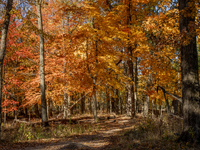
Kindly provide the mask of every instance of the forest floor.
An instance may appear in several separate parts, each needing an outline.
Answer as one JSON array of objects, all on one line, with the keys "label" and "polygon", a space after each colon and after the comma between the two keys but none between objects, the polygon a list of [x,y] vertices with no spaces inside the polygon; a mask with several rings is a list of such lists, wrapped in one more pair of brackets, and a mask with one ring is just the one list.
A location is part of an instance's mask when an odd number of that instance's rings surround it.
[{"label": "forest floor", "polygon": [[[192,145],[188,143],[179,143],[175,142],[178,136],[181,132],[182,121],[174,118],[169,118],[165,117],[161,119],[144,118],[142,115],[138,115],[137,117],[133,119],[120,115],[121,116],[99,118],[98,123],[94,123],[93,119],[91,117],[79,118],[78,126],[75,124],[70,124],[71,128],[70,129],[71,131],[78,127],[79,129],[84,126],[88,132],[83,132],[83,130],[79,130],[79,132],[73,132],[73,134],[68,134],[68,136],[55,136],[53,137],[32,139],[30,138],[32,133],[28,132],[24,129],[22,137],[27,137],[27,140],[12,141],[8,141],[9,136],[4,136],[7,137],[0,144],[0,149],[4,150],[17,150],[21,149],[28,150],[77,150],[81,149],[84,150],[88,149],[97,150],[133,150],[131,149],[140,150],[152,149],[163,150],[167,150],[188,149],[193,150],[200,149],[200,147],[196,145]],[[42,127],[42,132],[55,132],[52,130],[52,126],[56,126],[54,122],[48,127]],[[64,133],[64,128],[59,127],[59,130],[56,130],[57,135]],[[68,126],[69,130],[69,123],[64,122],[63,126]],[[89,128],[85,127],[86,124],[90,124]],[[17,132],[20,132],[19,127]],[[60,121],[59,124],[60,127]],[[12,134],[12,132],[9,133]]]}]

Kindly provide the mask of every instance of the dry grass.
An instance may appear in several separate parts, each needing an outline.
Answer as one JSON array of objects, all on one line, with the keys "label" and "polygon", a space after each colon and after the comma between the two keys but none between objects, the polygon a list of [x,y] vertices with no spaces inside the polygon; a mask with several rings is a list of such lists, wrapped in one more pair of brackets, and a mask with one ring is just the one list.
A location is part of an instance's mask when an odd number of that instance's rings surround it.
[{"label": "dry grass", "polygon": [[73,135],[77,135],[86,134],[94,131],[98,131],[98,126],[95,125],[95,126],[89,123],[79,124],[71,124],[70,122],[66,124],[58,123],[50,123],[50,126],[48,127],[44,127],[40,125],[37,124],[33,125],[29,125],[22,123],[17,124],[16,126],[12,126],[12,123],[7,123],[2,129],[2,139],[3,141],[12,142],[20,142],[43,139],[53,139],[58,138],[56,139],[65,138]]},{"label": "dry grass", "polygon": [[[80,141],[84,139],[85,143],[89,140],[90,143],[91,139],[91,133],[93,138],[103,138],[97,140],[105,140],[108,144],[101,149],[111,149],[115,150],[119,149],[128,150],[137,149],[135,150],[146,149],[160,149],[164,150],[177,149],[200,149],[198,146],[187,143],[180,143],[174,142],[178,137],[182,131],[182,120],[178,119],[165,117],[161,119],[144,118],[143,116],[137,116],[136,118],[132,119],[122,116],[118,116],[112,120],[116,122],[100,121],[96,124],[87,122],[87,120],[93,120],[88,116],[76,116],[76,117],[86,121],[78,124],[70,124],[70,121],[66,124],[51,123],[50,126],[45,128],[39,125],[31,126],[20,124],[13,128],[9,123],[5,129],[3,129],[2,138],[10,142],[16,143],[16,142],[35,141],[45,139],[50,142],[53,139],[61,139],[65,140],[76,135],[81,135]],[[105,139],[103,136],[104,133],[109,134]],[[111,131],[117,131],[112,133]]]},{"label": "dry grass", "polygon": [[113,136],[111,139],[112,144],[107,147],[106,149],[111,149],[116,150],[121,149],[126,150],[130,150],[135,149],[133,150],[150,149],[159,149],[166,150],[185,149],[196,150],[200,149],[200,147],[196,145],[191,145],[188,143],[177,143],[176,140],[181,133],[182,131],[182,120],[171,118],[164,117],[163,119],[156,119],[146,118],[141,121],[135,125],[132,129],[126,129],[121,132],[116,136]]}]

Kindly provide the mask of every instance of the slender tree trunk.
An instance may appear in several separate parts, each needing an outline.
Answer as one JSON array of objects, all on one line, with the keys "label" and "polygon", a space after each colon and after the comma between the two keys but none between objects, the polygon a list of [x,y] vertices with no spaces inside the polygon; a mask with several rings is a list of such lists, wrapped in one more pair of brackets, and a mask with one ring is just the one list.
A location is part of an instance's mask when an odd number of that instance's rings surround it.
[{"label": "slender tree trunk", "polygon": [[96,88],[96,79],[93,79],[93,93],[94,91],[93,96],[94,108],[93,113],[94,111],[94,120],[96,124],[97,122],[97,100],[96,93],[97,95]]},{"label": "slender tree trunk", "polygon": [[173,100],[173,105],[174,115],[177,115],[178,113],[178,100]]},{"label": "slender tree trunk", "polygon": [[160,101],[159,104],[160,102],[159,106],[160,118],[162,118],[162,101],[160,99]]},{"label": "slender tree trunk", "polygon": [[115,97],[116,95],[115,102],[115,112],[118,116],[119,112],[119,90],[117,88],[115,91]]},{"label": "slender tree trunk", "polygon": [[150,99],[148,95],[146,95],[144,103],[144,109],[143,107],[144,111],[145,112],[143,112],[145,117],[149,116],[148,115],[149,105],[149,101]]},{"label": "slender tree trunk", "polygon": [[38,106],[37,102],[34,106],[34,109],[36,117],[40,117],[39,108],[38,110]]},{"label": "slender tree trunk", "polygon": [[138,111],[138,105],[137,94],[138,80],[138,75],[137,62],[137,57],[135,57],[135,76],[134,80],[135,84],[134,93],[135,107],[136,114]]},{"label": "slender tree trunk", "polygon": [[[131,82],[128,86],[128,92],[127,107],[127,115],[131,117],[135,117],[135,102],[133,93],[134,91],[134,87],[132,83]],[[128,35],[128,57],[129,55],[128,64],[128,76],[131,80],[132,82],[133,80],[133,68],[132,53],[133,49],[130,43],[130,35]],[[128,12],[127,21],[127,25],[130,26],[131,24],[131,1],[129,0],[128,3],[128,7],[127,14]]]},{"label": "slender tree trunk", "polygon": [[112,113],[116,112],[115,111],[115,104],[116,106],[115,102],[115,98],[114,100],[113,96],[114,98],[115,92],[113,87],[111,88],[113,95],[114,93],[114,95],[111,96],[111,101]]},{"label": "slender tree trunk", "polygon": [[90,97],[88,98],[89,102],[89,110],[90,114],[94,113],[91,111],[93,110],[92,107],[92,102]]},{"label": "slender tree trunk", "polygon": [[[6,123],[6,118],[7,114],[6,110],[6,106],[5,105],[4,118],[4,127]],[[7,95],[5,93],[5,101],[7,99]]]},{"label": "slender tree trunk", "polygon": [[44,60],[44,45],[43,28],[42,18],[41,7],[41,0],[36,0],[37,13],[38,17],[38,25],[40,41],[40,81],[41,97],[41,103],[42,117],[42,121],[44,126],[48,126],[47,109],[45,94],[45,74],[44,72],[45,68],[44,70],[45,65]]},{"label": "slender tree trunk", "polygon": [[169,117],[170,112],[170,108],[168,100],[164,91],[164,96],[166,104],[167,110],[167,114]]},{"label": "slender tree trunk", "polygon": [[[150,97],[147,93],[146,96],[144,104],[144,116],[148,116],[149,106]],[[150,88],[152,81],[151,75],[150,74],[147,80],[147,84],[146,89],[148,92],[150,89]]]},{"label": "slender tree trunk", "polygon": [[199,131],[200,123],[200,100],[199,95],[200,97],[199,86],[198,65],[198,57],[196,43],[196,32],[194,28],[195,26],[195,14],[193,13],[196,13],[195,2],[194,0],[179,0],[179,4],[180,18],[179,22],[180,24],[180,32],[188,32],[189,36],[185,37],[186,38],[182,40],[188,39],[190,37],[189,41],[187,45],[186,44],[181,46],[181,59],[182,81],[182,89],[183,111],[183,119],[184,117],[183,126],[183,131],[179,139],[180,140],[188,142],[200,142],[200,129]]},{"label": "slender tree trunk", "polygon": [[63,117],[65,120],[68,116],[68,109],[67,111],[68,107],[67,95],[68,94],[64,92],[64,113]]},{"label": "slender tree trunk", "polygon": [[122,116],[123,112],[123,97],[121,96],[119,100],[120,100],[120,113]]},{"label": "slender tree trunk", "polygon": [[106,95],[107,109],[107,114],[109,114],[110,110],[110,103],[109,98],[110,100],[109,96],[108,87],[106,87]]},{"label": "slender tree trunk", "polygon": [[46,93],[47,99],[46,97],[47,110],[47,117],[49,120],[49,108],[50,110],[49,105],[48,91],[48,83],[47,81],[46,88]]},{"label": "slender tree trunk", "polygon": [[68,109],[70,107],[71,99],[71,95],[68,94],[68,99],[67,106],[67,116],[68,114],[67,119],[71,114],[71,110]]},{"label": "slender tree trunk", "polygon": [[49,109],[50,107],[49,112],[49,117],[52,117],[52,115],[53,103],[51,97],[49,100]]},{"label": "slender tree trunk", "polygon": [[[84,114],[85,112],[85,97],[83,98],[82,99],[81,102],[81,113]],[[81,97],[82,97],[85,95],[84,91],[81,95]]]},{"label": "slender tree trunk", "polygon": [[[18,111],[19,110],[15,110],[14,112],[14,116],[16,120],[17,119]],[[13,95],[15,95],[16,91],[16,84],[14,87]],[[16,68],[14,68],[14,75],[16,78]],[[15,107],[17,107],[17,104],[14,104]],[[18,96],[16,96],[17,98],[18,101]]]},{"label": "slender tree trunk", "polygon": [[10,12],[12,8],[13,2],[13,0],[7,0],[6,13],[4,18],[4,22],[2,27],[1,40],[0,58],[0,141],[1,139],[1,122],[2,124],[1,117],[1,107],[2,97],[3,93],[2,95],[3,78],[2,79],[3,71],[3,62],[6,48],[6,44],[8,29],[10,21]]}]

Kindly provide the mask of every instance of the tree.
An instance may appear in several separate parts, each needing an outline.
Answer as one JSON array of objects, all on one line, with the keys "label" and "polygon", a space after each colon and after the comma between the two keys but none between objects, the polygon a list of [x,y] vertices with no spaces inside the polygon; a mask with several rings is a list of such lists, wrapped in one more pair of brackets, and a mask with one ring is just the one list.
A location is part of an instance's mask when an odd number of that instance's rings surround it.
[{"label": "tree", "polygon": [[3,62],[5,54],[6,46],[6,44],[8,29],[10,21],[10,11],[12,10],[13,0],[8,0],[7,3],[6,9],[6,13],[4,19],[4,21],[2,29],[1,42],[0,57],[0,136],[1,134],[1,110],[2,94],[2,86],[3,78],[2,80],[3,70]]},{"label": "tree", "polygon": [[195,5],[195,1],[191,0],[179,0],[179,4],[180,18],[179,22],[180,26],[180,31],[183,37],[183,34],[188,33],[186,34],[190,35],[183,39],[183,42],[180,49],[181,49],[181,61],[182,83],[182,88],[183,110],[183,119],[184,117],[183,126],[183,130],[181,135],[179,139],[180,140],[188,142],[195,142],[200,141],[200,134],[199,130],[200,124],[200,106],[199,89],[198,68],[198,58],[196,42],[196,32],[194,27],[195,25],[195,16],[196,10]]},{"label": "tree", "polygon": [[42,20],[41,7],[41,2],[43,1],[39,0],[36,0],[37,13],[38,17],[38,25],[40,41],[40,83],[41,97],[41,101],[42,117],[42,121],[44,124],[44,126],[47,126],[48,124],[47,112],[47,108],[45,94],[45,78],[44,74],[45,76],[44,69],[45,66],[44,61],[44,45],[43,28]]}]

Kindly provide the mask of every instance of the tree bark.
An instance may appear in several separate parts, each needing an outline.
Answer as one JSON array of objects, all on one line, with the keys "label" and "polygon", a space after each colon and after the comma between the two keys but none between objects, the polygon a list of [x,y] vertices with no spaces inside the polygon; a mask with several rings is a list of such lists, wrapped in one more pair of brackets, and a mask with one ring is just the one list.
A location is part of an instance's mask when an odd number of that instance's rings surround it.
[{"label": "tree bark", "polygon": [[[12,10],[13,0],[7,0],[6,13],[4,19],[3,28],[2,26],[1,42],[0,57],[0,118],[1,118],[1,107],[2,97],[3,93],[2,95],[3,78],[2,79],[3,73],[3,62],[5,54],[6,46],[6,44],[8,29],[10,21],[10,11]],[[2,123],[1,119],[0,120],[0,141],[1,139],[1,123]]]},{"label": "tree bark", "polygon": [[144,106],[143,110],[144,108],[143,114],[146,118],[148,116],[149,104],[149,97],[150,96],[146,95],[144,103]]},{"label": "tree bark", "polygon": [[198,57],[196,43],[196,32],[194,28],[195,24],[195,18],[194,11],[196,14],[195,1],[191,0],[179,0],[179,4],[180,18],[179,22],[180,26],[180,32],[186,32],[188,36],[183,39],[184,40],[190,38],[188,43],[181,46],[181,61],[182,83],[182,89],[183,111],[183,130],[179,140],[193,143],[200,142],[200,134],[199,130],[200,124],[200,101],[199,94],[198,63]]},{"label": "tree bark", "polygon": [[48,126],[47,109],[45,94],[45,74],[44,72],[45,68],[44,70],[45,65],[44,60],[44,45],[43,28],[42,18],[41,9],[41,0],[36,0],[37,13],[38,17],[38,25],[40,41],[40,82],[41,98],[41,103],[42,117],[42,121],[44,126]]},{"label": "tree bark", "polygon": [[37,102],[34,106],[34,109],[36,117],[40,117],[40,114],[38,108],[38,104]]},{"label": "tree bark", "polygon": [[119,90],[117,88],[115,91],[115,97],[116,95],[115,102],[115,112],[118,116],[119,112]]},{"label": "tree bark", "polygon": [[94,111],[94,120],[96,124],[97,122],[97,100],[96,93],[97,95],[96,88],[96,78],[94,78],[93,81],[93,98],[94,108],[93,113]]},{"label": "tree bark", "polygon": [[89,111],[91,115],[92,113],[92,102],[90,97],[88,97],[89,105]]},{"label": "tree bark", "polygon": [[138,105],[137,94],[138,80],[138,75],[137,62],[137,57],[135,57],[135,70],[134,83],[135,81],[134,94],[135,106],[135,110],[136,112],[135,113],[139,112],[138,111]]},{"label": "tree bark", "polygon": [[106,87],[106,95],[107,109],[107,114],[111,113],[110,112],[110,100],[109,96],[108,87]]},{"label": "tree bark", "polygon": [[[131,82],[128,86],[128,92],[127,107],[127,116],[134,117],[135,117],[135,104],[134,95],[133,91],[134,93],[134,88],[132,83]],[[128,66],[128,76],[131,80],[132,82],[133,80],[133,68],[132,53],[133,48],[132,47],[130,41],[130,35],[128,35],[128,54],[129,58],[127,62]],[[128,12],[127,19],[127,26],[130,26],[131,24],[131,1],[129,0],[128,3],[128,7],[127,14]]]},{"label": "tree bark", "polygon": [[[81,102],[81,113],[84,114],[85,112],[85,97],[83,98],[82,99]],[[84,91],[81,95],[81,97],[82,97],[85,95]]]},{"label": "tree bark", "polygon": [[[149,107],[150,95],[149,97],[148,92],[146,95],[146,97],[144,103],[144,115],[145,117],[148,116]],[[149,76],[147,80],[147,84],[146,87],[147,92],[150,90],[150,87],[152,82],[152,78],[150,74],[149,75]]]}]

